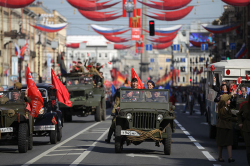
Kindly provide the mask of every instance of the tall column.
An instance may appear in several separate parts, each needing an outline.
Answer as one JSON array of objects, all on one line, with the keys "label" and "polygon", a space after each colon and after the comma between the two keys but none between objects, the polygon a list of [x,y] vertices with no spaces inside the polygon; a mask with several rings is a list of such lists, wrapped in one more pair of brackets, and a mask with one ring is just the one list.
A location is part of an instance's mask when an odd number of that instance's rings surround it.
[{"label": "tall column", "polygon": [[[144,39],[143,44],[144,42],[143,53],[141,54],[140,73],[141,71],[140,77],[141,75],[141,80],[143,80],[147,81],[147,79],[149,76],[149,71],[148,67],[149,63],[148,61],[148,57],[145,47],[146,49],[146,44],[148,44],[147,40],[146,40],[148,37],[148,33],[143,31],[142,32],[143,36],[144,34]],[[147,29],[145,28],[149,26],[148,25],[147,16],[146,16],[142,14],[141,19],[142,24],[141,27]],[[142,5],[142,13],[146,14],[147,12],[147,7],[144,5]],[[147,3],[147,0],[143,0],[144,3]]]}]

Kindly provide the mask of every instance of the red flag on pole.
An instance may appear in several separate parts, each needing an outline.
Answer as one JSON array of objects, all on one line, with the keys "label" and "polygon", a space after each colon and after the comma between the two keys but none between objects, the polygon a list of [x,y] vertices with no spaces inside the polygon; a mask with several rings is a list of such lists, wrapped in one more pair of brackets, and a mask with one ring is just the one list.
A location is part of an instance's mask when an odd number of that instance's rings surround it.
[{"label": "red flag on pole", "polygon": [[133,78],[137,78],[138,82],[137,90],[138,89],[145,89],[145,88],[142,82],[132,67],[131,76],[131,81]]},{"label": "red flag on pole", "polygon": [[66,88],[58,78],[52,68],[51,69],[52,85],[57,89],[56,93],[57,95],[58,101],[64,104],[69,107],[73,106],[72,105],[72,102],[68,99],[70,99],[70,96],[68,90]]},{"label": "red flag on pole", "polygon": [[30,70],[28,66],[28,63],[27,65],[26,74],[27,90],[27,94],[28,96],[31,100],[30,104],[31,106],[31,111],[30,113],[32,117],[37,117],[41,108],[44,106],[44,102],[41,94],[32,78],[32,76]]}]

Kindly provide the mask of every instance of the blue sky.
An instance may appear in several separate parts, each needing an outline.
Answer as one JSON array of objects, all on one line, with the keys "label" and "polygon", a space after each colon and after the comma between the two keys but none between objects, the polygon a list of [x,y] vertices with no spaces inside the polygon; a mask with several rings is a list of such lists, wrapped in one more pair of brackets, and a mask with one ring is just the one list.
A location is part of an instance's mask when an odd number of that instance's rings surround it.
[{"label": "blue sky", "polygon": [[[49,9],[56,10],[65,17],[66,17],[70,25],[67,28],[67,35],[99,35],[90,28],[90,24],[96,24],[101,26],[106,27],[114,28],[118,26],[123,26],[128,27],[128,18],[124,18],[122,17],[112,21],[102,22],[98,22],[89,20],[84,17],[76,10],[74,15],[74,8],[65,0],[43,0],[43,4]],[[217,18],[220,17],[224,10],[223,7],[224,3],[220,0],[214,0],[214,2],[211,0],[198,0],[199,3],[197,3],[197,0],[193,0],[189,5],[189,6],[193,5],[196,6],[189,14],[189,15],[182,19],[177,21],[163,21],[155,20],[156,29],[157,28],[170,27],[178,24],[182,24],[187,27],[193,20],[200,20],[201,22],[205,22],[212,21]],[[110,11],[119,10],[122,14],[122,3],[120,3],[110,8],[101,11]],[[141,8],[141,4],[137,2],[137,8]],[[113,0],[112,2],[117,2],[119,0]],[[148,17],[147,20],[154,20]],[[104,0],[99,1],[104,3]],[[196,7],[196,15],[195,13],[195,9]],[[154,1],[160,1],[156,0]]]}]

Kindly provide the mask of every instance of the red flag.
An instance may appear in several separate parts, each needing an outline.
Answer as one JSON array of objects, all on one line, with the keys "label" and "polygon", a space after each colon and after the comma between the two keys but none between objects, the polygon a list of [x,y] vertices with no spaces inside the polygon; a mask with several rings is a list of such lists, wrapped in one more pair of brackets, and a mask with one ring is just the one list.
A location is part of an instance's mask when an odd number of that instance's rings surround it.
[{"label": "red flag", "polygon": [[212,72],[213,70],[214,72],[215,68],[212,64],[210,68]]},{"label": "red flag", "polygon": [[31,104],[31,111],[30,113],[32,117],[37,117],[41,108],[44,106],[44,102],[41,94],[32,78],[32,76],[30,70],[28,66],[28,63],[27,65],[26,74],[27,90],[28,94],[27,92],[28,97],[31,99],[30,106]]},{"label": "red flag", "polygon": [[52,120],[51,120],[53,125],[57,124],[57,122],[54,116],[53,116]]},{"label": "red flag", "polygon": [[21,51],[20,55],[23,57],[25,51],[27,47],[28,43],[27,43],[21,48],[20,52]]},{"label": "red flag", "polygon": [[110,61],[107,63],[111,65],[111,62]]},{"label": "red flag", "polygon": [[145,89],[145,88],[142,82],[132,67],[131,76],[131,81],[133,78],[137,78],[138,82],[137,90],[138,89]]},{"label": "red flag", "polygon": [[64,104],[69,107],[73,106],[72,105],[72,102],[68,99],[70,99],[70,96],[68,90],[66,88],[58,78],[52,68],[51,67],[52,84],[55,88],[56,89],[57,89],[56,93],[57,95],[58,101]]},{"label": "red flag", "polygon": [[247,74],[245,78],[248,82],[249,79],[249,76]]},{"label": "red flag", "polygon": [[241,76],[240,78],[239,76],[237,80],[238,84],[241,84],[242,80]]}]

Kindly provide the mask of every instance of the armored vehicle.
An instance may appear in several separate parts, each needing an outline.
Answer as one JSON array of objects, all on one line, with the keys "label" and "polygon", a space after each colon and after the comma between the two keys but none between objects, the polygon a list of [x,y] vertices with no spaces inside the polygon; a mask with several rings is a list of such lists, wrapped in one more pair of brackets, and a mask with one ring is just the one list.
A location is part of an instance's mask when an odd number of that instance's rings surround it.
[{"label": "armored vehicle", "polygon": [[25,153],[33,148],[33,135],[32,137],[33,129],[33,117],[31,116],[26,108],[26,104],[24,100],[24,95],[19,91],[4,91],[0,92],[0,142],[6,144],[8,143],[13,144],[13,143],[18,145],[18,151],[21,153]]},{"label": "armored vehicle", "polygon": [[59,106],[63,114],[64,120],[67,121],[72,121],[72,115],[76,115],[80,117],[84,117],[90,115],[95,115],[95,121],[99,121],[107,119],[106,118],[106,103],[104,90],[103,83],[101,82],[96,82],[95,75],[96,74],[89,74],[91,73],[86,74],[80,73],[71,73],[63,75],[62,81],[65,85],[70,95],[70,99],[73,103],[71,107],[69,107],[59,102]]},{"label": "armored vehicle", "polygon": [[133,143],[134,145],[138,145],[143,142],[147,141],[151,142],[155,142],[155,146],[160,146],[161,142],[164,146],[164,154],[170,155],[171,151],[171,144],[172,132],[174,132],[173,120],[175,119],[174,107],[169,103],[169,94],[168,90],[151,89],[121,89],[120,98],[120,106],[119,110],[117,109],[116,121],[115,138],[115,152],[120,153],[123,148],[123,144],[131,145],[129,144]]},{"label": "armored vehicle", "polygon": [[[62,139],[62,129],[63,125],[62,120],[62,114],[60,110],[59,111],[58,103],[56,99],[56,91],[51,84],[41,83],[40,84],[36,84],[36,85],[40,92],[43,98],[44,102],[44,106],[39,112],[39,114],[34,120],[33,137],[44,137],[49,136],[50,138],[50,142],[51,144],[55,144]],[[21,90],[26,92],[27,86],[27,85],[23,85]],[[9,89],[11,90],[14,88],[12,87]]]}]

